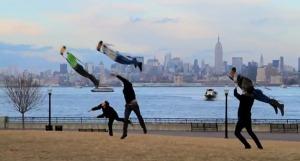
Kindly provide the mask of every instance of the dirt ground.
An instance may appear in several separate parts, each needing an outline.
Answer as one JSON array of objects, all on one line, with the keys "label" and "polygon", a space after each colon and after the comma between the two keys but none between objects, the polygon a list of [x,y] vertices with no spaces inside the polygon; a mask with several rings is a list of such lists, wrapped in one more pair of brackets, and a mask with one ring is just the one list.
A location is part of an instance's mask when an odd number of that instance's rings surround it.
[{"label": "dirt ground", "polygon": [[165,136],[155,135],[133,134],[129,134],[128,138],[124,140],[120,140],[120,135],[109,137],[107,133],[89,132],[57,132],[35,131],[10,131],[2,130],[0,133],[0,161],[97,161],[174,161],[240,161],[273,161],[277,160],[292,161],[300,161],[300,142],[284,141],[271,141],[261,140],[265,150],[258,150],[251,139],[249,141],[253,148],[249,150],[245,150],[241,144],[237,139],[231,139],[199,137]]}]

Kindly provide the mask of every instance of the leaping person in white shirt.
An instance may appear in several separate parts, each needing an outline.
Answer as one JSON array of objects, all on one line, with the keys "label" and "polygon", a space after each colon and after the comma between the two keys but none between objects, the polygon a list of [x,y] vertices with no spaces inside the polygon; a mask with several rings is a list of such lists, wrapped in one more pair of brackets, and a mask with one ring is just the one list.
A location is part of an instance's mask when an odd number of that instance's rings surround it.
[{"label": "leaping person in white shirt", "polygon": [[98,43],[97,50],[98,51],[106,55],[113,60],[118,63],[128,65],[132,64],[136,67],[134,68],[138,67],[142,72],[142,62],[137,61],[137,59],[135,57],[127,56],[122,55],[119,51],[113,50],[110,46],[112,45],[108,44],[102,42],[104,41],[101,41]]}]

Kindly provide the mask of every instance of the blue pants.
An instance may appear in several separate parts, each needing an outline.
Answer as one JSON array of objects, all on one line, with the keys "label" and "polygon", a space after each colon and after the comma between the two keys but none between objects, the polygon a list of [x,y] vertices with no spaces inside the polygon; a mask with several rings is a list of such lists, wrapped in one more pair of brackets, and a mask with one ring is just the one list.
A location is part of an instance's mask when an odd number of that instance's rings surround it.
[{"label": "blue pants", "polygon": [[267,96],[264,94],[263,93],[260,89],[254,89],[254,91],[252,93],[254,97],[254,99],[255,99],[262,102],[266,103],[270,103],[271,101],[271,99]]},{"label": "blue pants", "polygon": [[119,52],[117,52],[116,60],[115,61],[121,64],[126,64],[127,65],[132,64],[137,65],[138,63],[137,59],[136,58],[132,58],[127,56],[122,56],[124,55],[119,54]]}]

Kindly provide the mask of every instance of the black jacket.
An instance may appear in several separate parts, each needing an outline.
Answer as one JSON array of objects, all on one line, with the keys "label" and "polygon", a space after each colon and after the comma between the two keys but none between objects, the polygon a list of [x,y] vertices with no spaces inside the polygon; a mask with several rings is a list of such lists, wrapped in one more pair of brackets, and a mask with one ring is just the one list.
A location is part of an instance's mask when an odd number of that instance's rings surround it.
[{"label": "black jacket", "polygon": [[131,101],[136,99],[136,96],[131,82],[130,82],[126,79],[118,75],[116,77],[121,80],[124,86],[123,91],[124,97],[127,104],[131,102]]},{"label": "black jacket", "polygon": [[105,108],[103,108],[102,104],[99,105],[91,109],[93,111],[102,109],[103,112],[104,113],[96,117],[99,118],[104,118],[102,117],[111,118],[118,118],[118,115],[116,111],[110,106],[109,106]]},{"label": "black jacket", "polygon": [[[237,76],[237,82],[236,82],[239,87],[244,91],[248,93],[252,93],[254,89],[254,86],[252,80],[246,77],[239,74]],[[228,77],[232,80],[234,79],[232,77]]]},{"label": "black jacket", "polygon": [[238,99],[239,99],[240,102],[238,112],[238,118],[241,119],[251,119],[251,109],[252,107],[254,102],[254,98],[250,96],[244,95],[244,94],[242,95],[238,94],[236,87],[234,90],[234,96]]}]

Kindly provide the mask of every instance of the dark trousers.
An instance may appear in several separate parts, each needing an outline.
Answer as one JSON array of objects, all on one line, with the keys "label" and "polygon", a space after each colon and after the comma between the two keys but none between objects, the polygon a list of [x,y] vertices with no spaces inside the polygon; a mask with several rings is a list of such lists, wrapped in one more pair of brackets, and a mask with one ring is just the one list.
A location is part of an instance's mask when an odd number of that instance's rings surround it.
[{"label": "dark trousers", "polygon": [[244,144],[245,148],[249,148],[251,147],[249,143],[247,141],[241,134],[242,129],[245,128],[246,128],[246,129],[248,133],[252,138],[256,144],[258,148],[262,148],[262,146],[259,140],[252,130],[252,127],[251,118],[249,119],[239,119],[236,125],[235,132],[236,137]]},{"label": "dark trousers", "polygon": [[130,65],[128,64],[133,64],[137,65],[138,63],[137,59],[135,58],[124,56],[118,53],[117,54],[115,61],[121,64],[125,64]]},{"label": "dark trousers", "polygon": [[258,89],[254,89],[252,93],[254,97],[254,99],[255,99],[262,102],[266,103],[270,103],[271,101],[271,99],[267,96],[260,90]]},{"label": "dark trousers", "polygon": [[87,78],[91,80],[95,86],[96,87],[100,86],[99,85],[99,80],[96,79],[93,75],[89,73],[79,64],[77,64],[74,68],[74,70],[82,76]]},{"label": "dark trousers", "polygon": [[129,122],[129,117],[132,111],[134,111],[139,121],[140,125],[143,129],[144,133],[147,133],[147,131],[142,115],[141,115],[139,107],[137,103],[133,103],[135,104],[127,105],[125,107],[125,116],[124,118],[125,120],[123,128],[123,136],[126,135],[127,135],[128,124]]},{"label": "dark trousers", "polygon": [[113,131],[112,127],[114,120],[120,121],[125,123],[125,119],[123,118],[116,117],[112,118],[109,118],[108,126],[109,128],[109,135],[112,136],[113,136]]}]

